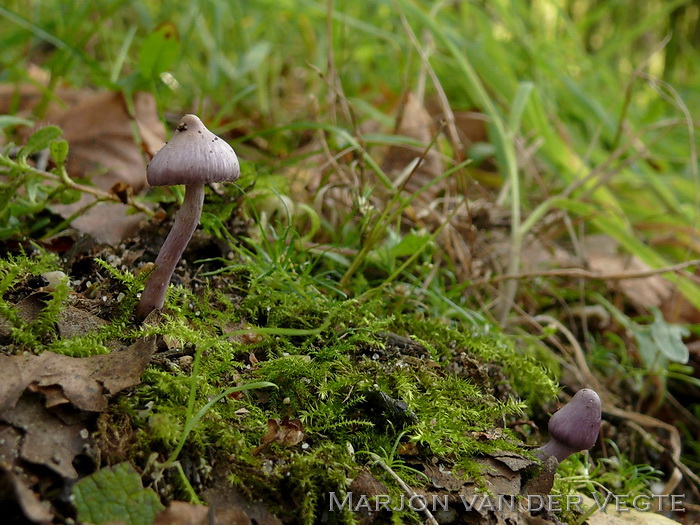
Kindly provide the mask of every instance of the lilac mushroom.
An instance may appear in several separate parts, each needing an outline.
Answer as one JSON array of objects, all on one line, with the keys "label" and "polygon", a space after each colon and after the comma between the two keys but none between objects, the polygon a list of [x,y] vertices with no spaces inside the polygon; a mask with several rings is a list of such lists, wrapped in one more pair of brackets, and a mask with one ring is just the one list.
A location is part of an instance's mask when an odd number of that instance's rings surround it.
[{"label": "lilac mushroom", "polygon": [[585,388],[578,391],[569,402],[551,417],[548,426],[551,440],[538,449],[538,455],[544,459],[553,455],[560,462],[576,452],[592,448],[599,435],[601,419],[601,402],[597,393],[591,389]]},{"label": "lilac mushroom", "polygon": [[185,185],[185,195],[183,203],[175,218],[174,224],[155,261],[155,269],[149,278],[136,309],[136,314],[139,319],[144,319],[151,311],[163,308],[166,292],[173,272],[193,234],[200,219],[203,205],[205,184],[215,182],[232,182],[238,179],[240,172],[238,159],[230,145],[209,131],[197,116],[188,114],[181,119],[170,141],[156,153],[147,168],[147,180],[150,185],[155,186]]}]

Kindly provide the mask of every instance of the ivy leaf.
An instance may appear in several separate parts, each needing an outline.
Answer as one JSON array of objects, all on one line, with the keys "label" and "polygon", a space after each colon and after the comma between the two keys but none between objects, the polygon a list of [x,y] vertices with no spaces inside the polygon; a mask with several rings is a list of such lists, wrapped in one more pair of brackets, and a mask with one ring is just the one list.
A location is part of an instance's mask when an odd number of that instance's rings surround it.
[{"label": "ivy leaf", "polygon": [[85,523],[91,523],[98,525],[109,522],[122,522],[128,525],[152,525],[156,516],[164,507],[154,491],[143,487],[140,476],[131,465],[125,462],[114,466],[102,469],[76,483],[72,490],[79,521]]}]

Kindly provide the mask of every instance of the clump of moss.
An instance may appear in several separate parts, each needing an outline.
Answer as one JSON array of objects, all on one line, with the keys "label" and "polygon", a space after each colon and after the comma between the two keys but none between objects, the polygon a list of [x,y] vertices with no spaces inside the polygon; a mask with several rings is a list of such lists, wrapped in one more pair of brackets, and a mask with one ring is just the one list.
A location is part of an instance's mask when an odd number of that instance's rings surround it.
[{"label": "clump of moss", "polygon": [[[304,522],[312,522],[323,509],[324,494],[346,490],[348,480],[355,476],[368,458],[350,455],[349,450],[388,451],[399,436],[416,446],[422,456],[448,458],[467,474],[479,475],[471,457],[492,451],[518,449],[517,440],[505,429],[500,440],[484,441],[474,437],[478,431],[491,430],[527,410],[527,401],[540,402],[556,395],[555,385],[533,359],[520,355],[508,340],[471,335],[461,327],[404,315],[386,315],[382,301],[341,300],[322,295],[307,296],[257,284],[235,301],[219,290],[213,307],[186,293],[179,293],[171,307],[178,313],[157,330],[203,353],[197,379],[153,367],[146,372],[138,397],[160,416],[139,423],[148,435],[161,436],[170,432],[152,428],[161,421],[169,426],[182,416],[182,405],[186,405],[190,381],[196,380],[196,407],[231,385],[261,380],[276,384],[277,388],[231,396],[214,405],[189,435],[184,453],[193,456],[210,454],[237,459],[228,468],[228,479],[241,490],[253,494],[267,494],[270,502],[277,505],[274,494],[291,494]],[[274,443],[255,454],[266,431],[268,419],[278,420],[299,418],[305,435],[302,443],[287,447],[284,443]],[[466,374],[455,363],[465,358],[477,368],[474,374]],[[162,438],[157,447],[168,449]]]},{"label": "clump of moss", "polygon": [[[266,503],[282,512],[289,511],[290,498],[302,522],[312,523],[323,510],[328,492],[345,492],[349,481],[366,466],[367,456],[352,451],[391,451],[399,441],[414,448],[419,458],[438,457],[453,464],[466,475],[479,476],[473,457],[496,450],[517,450],[520,442],[505,428],[496,441],[475,438],[479,432],[491,430],[528,410],[528,404],[544,402],[557,394],[554,383],[534,360],[518,352],[510,339],[475,335],[466,327],[403,313],[389,313],[381,297],[363,301],[324,294],[302,286],[297,293],[257,277],[252,267],[243,281],[229,275],[214,277],[205,293],[195,294],[183,288],[171,288],[167,310],[160,325],[131,326],[124,305],[113,306],[122,341],[157,333],[162,337],[161,350],[142,377],[142,384],[113,404],[101,418],[99,437],[106,460],[128,458],[146,468],[155,456],[164,462],[183,443],[178,459],[188,465],[187,484],[172,475],[166,476],[168,497],[189,497],[188,484],[202,491],[212,479],[213,464],[243,493],[264,497]],[[280,422],[298,418],[304,438],[293,444],[282,439],[260,446],[271,419]],[[122,303],[133,304],[140,283],[132,275],[108,268],[104,273],[102,286],[124,288]],[[232,392],[211,405],[192,428],[187,428],[195,413],[228,388],[252,382],[272,382],[277,388]],[[106,329],[86,338],[64,339],[59,345],[76,353],[80,344],[107,344],[114,331]],[[352,522],[352,515],[340,514],[333,518]],[[406,471],[412,483],[421,483],[421,478]],[[110,431],[110,420],[120,429],[118,436]],[[38,350],[59,347],[48,343]],[[278,500],[280,494],[288,495],[287,502]],[[385,482],[395,490],[391,478]]]}]

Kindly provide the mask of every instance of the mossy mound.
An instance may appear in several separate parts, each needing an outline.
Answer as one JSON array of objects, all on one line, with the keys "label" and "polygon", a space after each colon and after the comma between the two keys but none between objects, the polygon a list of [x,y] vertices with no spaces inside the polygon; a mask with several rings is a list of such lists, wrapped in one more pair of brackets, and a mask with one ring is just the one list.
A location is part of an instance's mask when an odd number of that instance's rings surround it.
[{"label": "mossy mound", "polygon": [[[384,458],[411,486],[425,483],[421,465],[432,459],[446,462],[465,478],[479,479],[482,473],[476,457],[500,451],[521,451],[522,440],[506,426],[556,395],[556,385],[541,365],[517,349],[510,338],[475,333],[473,327],[392,311],[382,297],[365,300],[338,298],[307,288],[298,293],[252,277],[255,269],[242,266],[225,275],[213,277],[206,289],[194,294],[182,288],[172,288],[166,312],[157,320],[139,327],[129,318],[141,280],[96,260],[90,291],[84,290],[84,279],[64,280],[52,292],[41,291],[46,307],[37,319],[25,319],[12,313],[18,301],[37,292],[26,286],[31,276],[59,268],[55,259],[19,257],[3,263],[2,311],[10,324],[4,353],[55,351],[83,355],[105,352],[117,339],[126,344],[154,333],[159,336],[158,349],[139,386],[115,398],[93,427],[101,465],[127,460],[148,473],[154,487],[165,500],[192,498],[224,480],[249,499],[260,500],[276,515],[311,524],[328,508],[328,493],[344,494],[352,481],[369,466],[372,453]],[[115,298],[94,317],[109,321],[79,335],[63,338],[60,331],[62,309],[85,307],[86,300],[105,304],[101,297]],[[250,383],[276,386],[236,392],[233,388]],[[401,493],[390,478],[376,472],[391,493]],[[353,514],[345,511],[326,519],[352,522]],[[392,518],[401,521],[417,514],[406,509]],[[30,330],[36,337],[18,337]]]}]

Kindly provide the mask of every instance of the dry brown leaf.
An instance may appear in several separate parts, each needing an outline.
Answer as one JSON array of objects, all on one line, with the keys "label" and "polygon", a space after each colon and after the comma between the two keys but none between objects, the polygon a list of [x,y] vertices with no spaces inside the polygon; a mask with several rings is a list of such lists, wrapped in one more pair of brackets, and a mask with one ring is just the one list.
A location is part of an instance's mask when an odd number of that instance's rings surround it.
[{"label": "dry brown leaf", "polygon": [[[154,97],[147,93],[136,93],[133,100],[134,108],[133,118],[129,113],[123,95],[116,92],[101,92],[86,97],[77,104],[46,122],[56,124],[64,130],[64,137],[71,145],[66,167],[73,178],[88,178],[97,186],[108,192],[117,186],[123,194],[139,193],[147,186],[146,177],[147,160],[144,150],[152,154],[161,147],[165,139],[164,129],[158,117]],[[133,234],[145,216],[141,214],[128,215],[129,208],[123,204],[101,203],[83,213],[72,222],[73,227],[96,238],[101,242],[115,243]],[[94,201],[94,197],[85,195],[76,203],[69,205],[55,205],[52,210],[64,217],[68,218]],[[139,137],[134,137],[133,124],[137,128]]]},{"label": "dry brown leaf", "polygon": [[490,454],[491,457],[505,464],[510,469],[513,471],[519,471],[533,466],[537,464],[537,462],[522,455],[514,452],[502,451]]},{"label": "dry brown leaf", "polygon": [[[107,397],[139,382],[142,373],[155,350],[155,337],[137,341],[127,349],[105,355],[77,358],[46,352],[40,355],[0,356],[0,454],[0,484],[8,484],[25,517],[36,524],[50,522],[51,512],[41,503],[39,495],[43,490],[31,474],[32,466],[41,466],[64,478],[76,480],[79,476],[73,464],[78,456],[89,456],[94,444],[85,423],[86,415],[82,410],[93,412],[105,410]],[[5,472],[10,470],[14,477],[8,477]]]},{"label": "dry brown leaf", "polygon": [[[33,84],[1,84],[0,89],[0,114],[14,114],[30,118],[34,110],[41,101],[46,90]],[[59,87],[52,94],[47,108],[46,115],[51,116],[58,115],[68,107],[77,103],[83,98],[90,95],[93,91],[85,89],[65,88]]]},{"label": "dry brown leaf", "polygon": [[6,413],[14,407],[24,391],[32,384],[34,392],[48,388],[53,402],[56,398],[55,387],[60,387],[65,398],[81,410],[94,411],[103,411],[107,404],[106,395],[113,395],[122,390],[139,383],[141,374],[148,364],[155,349],[155,338],[140,339],[124,351],[115,351],[108,354],[81,358],[76,358],[44,351],[41,355],[0,356],[0,418],[5,419]]},{"label": "dry brown leaf", "polygon": [[536,476],[527,480],[522,490],[522,495],[535,495],[542,496],[550,494],[559,462],[554,456],[549,456],[542,464],[541,468]]},{"label": "dry brown leaf", "polygon": [[[151,94],[140,92],[134,95],[134,116],[130,115],[123,95],[118,92],[105,91],[86,96],[75,105],[41,124],[57,124],[63,131],[63,136],[71,145],[66,167],[73,178],[88,178],[97,186],[108,192],[118,182],[129,184],[137,194],[147,186],[145,168],[147,161],[144,149],[154,154],[165,142],[164,128],[158,117],[155,100]],[[141,137],[135,137],[132,127],[135,123]]]},{"label": "dry brown leaf", "polygon": [[450,492],[460,491],[465,484],[465,481],[458,476],[454,475],[450,467],[440,464],[431,464],[429,463],[425,465],[424,473],[429,479],[432,486],[437,489],[444,489]]},{"label": "dry brown leaf", "polygon": [[177,501],[172,501],[167,508],[160,512],[155,518],[154,525],[210,525],[209,512],[209,508],[205,506],[192,504],[187,502]]},{"label": "dry brown leaf", "polygon": [[[165,142],[165,131],[157,113],[155,99],[150,93],[140,92],[133,95],[133,115],[130,115],[123,93],[110,91],[96,92],[84,89],[58,88],[46,111],[47,118],[37,125],[55,124],[63,129],[63,137],[71,144],[66,168],[73,179],[83,178],[90,179],[93,184],[106,191],[118,186],[124,195],[132,193],[138,194],[146,188],[146,167],[149,155],[153,155]],[[80,211],[94,202],[95,197],[84,195],[78,202],[68,205],[54,205],[51,210],[65,218],[78,214],[71,225],[79,231],[90,235],[102,242],[115,243],[134,233],[145,216],[141,214],[128,214],[129,207],[111,203],[100,203],[85,211]],[[44,96],[44,90],[34,85],[1,85],[0,90],[0,112],[30,116]],[[34,130],[24,130],[23,134],[27,136]]]},{"label": "dry brown leaf", "polygon": [[84,451],[88,441],[89,436],[82,432],[85,427],[83,423],[66,424],[43,406],[37,396],[23,395],[16,403],[12,410],[2,413],[2,419],[6,422],[23,431],[19,453],[22,459],[34,464],[42,465],[56,472],[66,478],[77,479],[78,475],[72,464],[74,459]]},{"label": "dry brown leaf", "polygon": [[273,419],[268,419],[267,424],[268,428],[267,432],[261,440],[261,445],[253,450],[254,455],[259,453],[266,448],[272,443],[277,443],[285,447],[291,447],[301,442],[305,437],[300,419],[290,419],[286,417],[280,421]]},{"label": "dry brown leaf", "polygon": [[8,517],[6,505],[2,505],[7,501],[11,501],[16,502],[20,509],[24,518],[32,523],[39,524],[47,524],[52,522],[53,516],[47,503],[40,501],[39,496],[26,486],[19,474],[12,471],[4,462],[0,461],[0,504],[3,506],[3,519],[13,523],[20,521],[11,521],[17,517],[10,515]]},{"label": "dry brown leaf", "polygon": [[358,495],[372,496],[390,494],[385,484],[375,478],[372,473],[365,469],[364,468],[351,483],[348,489],[348,492]]},{"label": "dry brown leaf", "polygon": [[[464,145],[467,149],[473,144],[479,142],[488,142],[488,132],[486,124],[488,120],[487,116],[477,110],[470,111],[464,110],[452,111],[457,132]],[[435,122],[445,121],[448,117],[445,113],[443,105],[438,97],[434,96],[428,96],[425,105],[434,123]]]},{"label": "dry brown leaf", "polygon": [[79,308],[69,305],[65,305],[59,314],[57,325],[59,334],[61,338],[70,338],[90,333],[104,326],[109,325],[109,322],[91,313]]},{"label": "dry brown leaf", "polygon": [[[435,128],[432,118],[421,102],[412,92],[408,92],[405,97],[404,105],[402,105],[396,128],[396,134],[416,139],[427,147],[432,140],[435,133]],[[382,164],[382,169],[395,180],[396,184],[400,185],[403,181],[403,177],[408,176],[406,170],[410,168],[411,164],[421,157],[424,151],[419,149],[401,146],[391,146],[387,152]],[[410,193],[414,193],[440,175],[444,170],[444,163],[439,153],[433,147],[425,157],[421,165],[416,169],[406,184],[405,189]],[[440,188],[432,188],[425,194],[425,199],[431,200]]]},{"label": "dry brown leaf", "polygon": [[210,508],[212,517],[210,523],[217,525],[281,525],[282,521],[275,516],[260,502],[252,502],[248,500],[241,494],[227,481],[225,471],[217,474],[217,479],[212,488],[206,490],[203,496]]},{"label": "dry brown leaf", "polygon": [[[32,294],[16,303],[13,308],[21,320],[25,322],[30,322],[36,319],[45,306],[44,302],[40,300],[40,294]],[[0,343],[8,343],[11,335],[12,324],[0,313]]]},{"label": "dry brown leaf", "polygon": [[512,470],[506,465],[495,459],[490,457],[479,458],[477,462],[481,465],[482,470],[486,484],[490,492],[501,495],[519,495],[521,488],[521,477],[519,473]]},{"label": "dry brown leaf", "polygon": [[[611,247],[610,242],[603,236],[593,236],[586,240],[587,263],[590,270],[605,274],[621,274],[627,272],[639,272],[652,270],[651,268],[636,256],[618,254],[615,245]],[[652,306],[659,307],[672,293],[675,285],[658,274],[650,277],[617,281],[613,284],[634,304],[640,308],[647,309]]]},{"label": "dry brown leaf", "polygon": [[[682,295],[682,293],[676,288],[666,299],[660,307],[666,321],[670,323],[689,324],[700,324],[700,311]],[[689,347],[691,353],[700,354],[697,350],[697,344],[692,347],[690,342]]]}]

